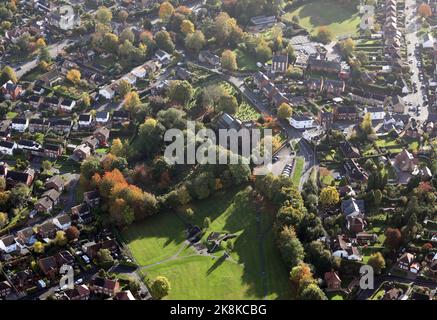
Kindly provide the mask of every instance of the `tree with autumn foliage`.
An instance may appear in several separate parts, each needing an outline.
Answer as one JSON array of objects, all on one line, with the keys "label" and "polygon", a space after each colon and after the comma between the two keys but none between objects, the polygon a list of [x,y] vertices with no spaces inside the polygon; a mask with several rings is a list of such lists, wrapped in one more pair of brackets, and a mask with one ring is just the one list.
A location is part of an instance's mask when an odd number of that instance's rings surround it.
[{"label": "tree with autumn foliage", "polygon": [[66,75],[67,80],[68,80],[72,83],[76,85],[80,82],[81,78],[81,74],[79,70],[75,69],[72,69],[68,71]]},{"label": "tree with autumn foliage", "polygon": [[187,19],[186,19],[182,21],[181,26],[181,31],[185,34],[189,34],[194,32],[195,30],[194,24],[191,21]]},{"label": "tree with autumn foliage", "polygon": [[173,6],[170,2],[166,1],[162,3],[161,4],[159,8],[159,16],[161,20],[167,21],[173,14],[175,10]]},{"label": "tree with autumn foliage", "polygon": [[137,92],[135,91],[130,91],[132,92],[128,92],[124,98],[123,103],[124,108],[132,115],[133,114],[137,111],[138,111],[141,104],[141,101]]},{"label": "tree with autumn foliage", "polygon": [[331,207],[337,204],[340,200],[340,196],[336,188],[332,186],[328,186],[328,187],[323,188],[320,193],[320,202],[323,206],[327,207]]},{"label": "tree with autumn foliage", "polygon": [[389,249],[393,250],[397,250],[400,246],[402,242],[402,235],[400,230],[396,228],[390,228],[390,227],[386,229],[385,234],[386,235],[385,244]]},{"label": "tree with autumn foliage", "polygon": [[230,50],[226,50],[222,53],[221,58],[221,67],[227,70],[234,71],[238,69],[237,62],[236,54],[232,51]]},{"label": "tree with autumn foliage", "polygon": [[291,106],[287,103],[283,102],[279,107],[277,113],[278,118],[284,119],[288,119],[290,118],[292,114],[292,110]]},{"label": "tree with autumn foliage", "polygon": [[431,7],[427,4],[426,3],[422,3],[419,7],[418,10],[418,14],[423,18],[428,18],[432,16],[432,11]]},{"label": "tree with autumn foliage", "polygon": [[324,44],[327,44],[332,41],[332,40],[334,36],[330,30],[326,27],[324,26],[322,26],[318,28],[316,37],[318,41],[319,41]]}]

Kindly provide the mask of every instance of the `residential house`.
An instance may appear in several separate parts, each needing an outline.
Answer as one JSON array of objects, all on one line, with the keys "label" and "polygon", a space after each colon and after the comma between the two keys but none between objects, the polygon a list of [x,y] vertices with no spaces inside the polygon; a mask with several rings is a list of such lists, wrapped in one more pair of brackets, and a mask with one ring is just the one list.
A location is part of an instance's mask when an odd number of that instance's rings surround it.
[{"label": "residential house", "polygon": [[47,257],[38,259],[38,265],[43,274],[47,277],[53,279],[57,275],[59,271],[58,267],[57,262],[54,256],[51,256]]},{"label": "residential house", "polygon": [[24,139],[22,139],[17,142],[17,148],[22,150],[25,151],[36,151],[40,149],[41,149],[41,145],[38,143],[32,140]]},{"label": "residential house", "polygon": [[46,197],[41,197],[35,204],[35,208],[38,212],[42,212],[46,213],[51,211],[53,208],[53,202],[50,198]]},{"label": "residential house", "polygon": [[0,121],[0,140],[6,140],[10,138],[11,126],[12,121],[10,120],[4,120]]},{"label": "residential house", "polygon": [[71,208],[71,212],[73,217],[79,221],[79,223],[86,224],[92,221],[93,220],[93,216],[91,212],[90,213],[90,208],[88,204],[87,203],[83,203],[78,205]]},{"label": "residential house", "polygon": [[56,159],[62,155],[63,151],[63,146],[60,144],[55,144],[47,143],[43,145],[43,153],[44,157],[50,158],[52,159]]},{"label": "residential house", "polygon": [[96,113],[96,123],[99,125],[106,125],[109,121],[109,112],[103,111]]},{"label": "residential house", "polygon": [[73,265],[75,260],[75,257],[69,252],[71,251],[63,250],[61,251],[60,251],[55,254],[55,258],[59,266],[66,265]]},{"label": "residential house", "polygon": [[254,84],[259,88],[257,89],[261,89],[270,81],[269,79],[265,74],[260,71],[259,71],[255,73],[254,78]]},{"label": "residential house", "polygon": [[136,83],[137,79],[137,78],[134,74],[130,73],[129,73],[125,75],[120,79],[123,80],[124,80],[128,82],[129,84],[134,85]]},{"label": "residential house", "polygon": [[427,33],[423,36],[422,43],[422,47],[425,49],[433,49],[435,41],[431,33]]},{"label": "residential house", "polygon": [[92,136],[87,136],[89,137],[84,138],[81,143],[83,145],[88,145],[86,146],[90,147],[91,151],[94,153],[97,148],[98,148],[99,142],[96,138]]},{"label": "residential house", "polygon": [[321,127],[327,130],[331,129],[333,122],[333,113],[328,111],[320,111],[318,112],[317,121]]},{"label": "residential house", "polygon": [[101,128],[97,128],[93,133],[93,136],[97,139],[100,145],[105,146],[107,145],[110,133],[110,131],[108,128],[104,127],[99,127]]},{"label": "residential house", "polygon": [[64,180],[63,179],[60,175],[55,175],[47,180],[45,184],[45,188],[48,189],[54,189],[61,193],[63,191],[65,184]]},{"label": "residential house", "polygon": [[404,114],[406,108],[404,103],[402,99],[399,95],[396,95],[392,97],[392,101],[393,111],[397,113]]},{"label": "residential house", "polygon": [[393,165],[401,170],[401,171],[406,172],[413,172],[416,168],[417,164],[415,159],[413,155],[408,150],[404,149],[395,157],[393,164]]},{"label": "residential house", "polygon": [[332,97],[339,96],[345,91],[345,82],[341,80],[324,80],[323,83],[323,90],[327,95]]},{"label": "residential house", "polygon": [[49,97],[45,97],[43,103],[49,106],[49,107],[56,108],[58,107],[60,103],[60,99],[56,96],[51,96]]},{"label": "residential house", "polygon": [[58,216],[53,219],[53,224],[59,228],[59,229],[64,230],[69,229],[67,228],[71,227],[71,220],[70,216],[66,214],[63,214]]},{"label": "residential house", "polygon": [[147,71],[145,67],[143,66],[139,66],[135,68],[130,72],[135,76],[135,77],[141,79],[146,77],[147,73]]},{"label": "residential house", "polygon": [[386,290],[382,298],[382,300],[399,300],[403,293],[402,289],[394,287],[388,290]]},{"label": "residential house", "polygon": [[274,73],[285,73],[288,69],[288,54],[274,54],[272,58],[272,62],[271,71]]},{"label": "residential house", "polygon": [[50,189],[46,191],[40,196],[42,197],[46,197],[50,199],[53,203],[55,205],[57,205],[59,202],[61,193],[55,189]]},{"label": "residential house", "polygon": [[319,78],[309,78],[304,81],[304,84],[308,92],[309,90],[310,94],[311,92],[318,93],[322,92],[323,88],[323,78],[317,79]]},{"label": "residential house", "polygon": [[290,125],[297,129],[306,129],[313,128],[317,125],[314,124],[314,119],[313,119],[310,117],[301,115],[294,115],[290,117]]},{"label": "residential house", "polygon": [[348,141],[342,141],[340,144],[340,149],[343,154],[345,158],[357,158],[361,157],[359,150]]},{"label": "residential house", "polygon": [[365,109],[365,113],[369,113],[372,121],[376,121],[383,120],[385,116],[385,112],[383,108],[381,107],[366,107]]},{"label": "residential house", "polygon": [[117,110],[113,112],[112,119],[113,122],[118,123],[124,122],[129,120],[129,114],[127,111],[123,110]]},{"label": "residential house", "polygon": [[71,130],[72,124],[72,120],[70,119],[54,119],[50,121],[50,125],[52,129],[56,132],[61,134],[65,133],[69,133]]},{"label": "residential house", "polygon": [[93,120],[92,115],[90,114],[82,114],[79,116],[78,123],[80,128],[87,128],[91,127]]},{"label": "residential house", "polygon": [[83,193],[84,201],[88,206],[92,208],[98,206],[100,203],[100,199],[101,199],[99,191],[96,190],[90,191]]},{"label": "residential house", "polygon": [[17,240],[20,244],[30,246],[34,244],[36,240],[34,229],[32,227],[28,227],[17,231],[16,236],[17,236]]},{"label": "residential house", "polygon": [[93,241],[86,243],[82,245],[82,251],[86,253],[88,257],[92,259],[95,257],[100,249],[107,249],[112,253],[117,251],[118,247],[117,243],[115,240],[108,237],[108,238],[98,243],[96,243]]},{"label": "residential house", "polygon": [[307,69],[312,72],[332,73],[339,74],[341,70],[341,65],[339,62],[327,60],[324,60],[316,58],[311,58],[308,60],[308,64]]},{"label": "residential house", "polygon": [[90,296],[90,289],[84,284],[80,285],[75,285],[73,289],[68,289],[64,291],[64,295],[65,299],[70,300],[88,300]]},{"label": "residential house", "polygon": [[133,295],[130,290],[124,290],[126,291],[122,291],[115,294],[114,299],[115,300],[136,300],[134,296]]},{"label": "residential house", "polygon": [[9,283],[8,281],[4,281],[0,282],[0,298],[6,298],[12,291],[12,287]]},{"label": "residential house", "polygon": [[288,98],[281,92],[277,91],[277,92],[273,94],[272,99],[272,103],[275,107],[279,107],[282,103],[286,103],[289,104],[290,102]]},{"label": "residential house", "polygon": [[356,121],[358,118],[358,114],[356,106],[335,106],[334,109],[334,120],[351,121]]},{"label": "residential house", "polygon": [[73,154],[74,158],[78,161],[82,161],[86,159],[91,156],[91,149],[88,145],[84,144],[81,144],[74,149]]},{"label": "residential house", "polygon": [[60,110],[66,112],[71,112],[75,106],[76,105],[76,101],[69,99],[64,98],[59,105]]},{"label": "residential house", "polygon": [[7,141],[3,140],[0,140],[0,153],[3,154],[12,156],[14,152],[15,149],[17,149],[17,144],[14,142]]},{"label": "residential house", "polygon": [[116,84],[113,83],[104,87],[99,90],[99,95],[104,97],[105,99],[110,100],[114,98],[116,91]]},{"label": "residential house", "polygon": [[183,80],[190,81],[192,78],[192,73],[187,70],[187,69],[177,66],[175,72],[176,70],[176,76],[178,79]]},{"label": "residential house", "polygon": [[359,94],[357,93],[349,93],[349,98],[350,96],[351,100],[365,105],[374,106],[383,106],[387,101],[387,97],[383,95],[371,93],[369,92],[360,92]]},{"label": "residential house", "polygon": [[157,50],[155,54],[155,58],[162,64],[164,65],[169,63],[171,60],[171,55],[168,53],[162,50]]},{"label": "residential house", "polygon": [[22,92],[22,88],[20,85],[13,83],[10,79],[8,82],[4,83],[2,87],[1,86],[0,91],[5,98],[9,100],[15,100],[19,97]]},{"label": "residential house", "polygon": [[29,131],[30,133],[39,132],[45,132],[49,129],[50,125],[50,123],[44,119],[40,118],[33,118],[29,120],[29,127],[28,125]]},{"label": "residential house", "polygon": [[44,239],[47,238],[53,238],[58,230],[58,229],[54,224],[52,221],[47,221],[37,227],[37,233],[40,237]]},{"label": "residential house", "polygon": [[400,268],[398,269],[409,271],[411,266],[413,265],[415,258],[413,254],[406,252],[401,255],[396,264],[397,268]]},{"label": "residential house", "polygon": [[368,179],[368,175],[364,169],[353,159],[346,159],[344,162],[344,168],[348,177],[352,180],[363,182],[366,182]]},{"label": "residential house", "polygon": [[0,239],[0,250],[4,252],[5,253],[11,253],[17,250],[17,244],[13,235],[9,235]]},{"label": "residential house", "polygon": [[26,118],[21,117],[17,117],[12,120],[11,127],[12,129],[19,132],[23,132],[27,129],[29,124],[29,120]]},{"label": "residential house", "polygon": [[20,183],[24,184],[29,187],[32,185],[33,180],[35,176],[35,171],[31,168],[29,168],[25,170],[27,171],[22,172],[10,170],[7,170],[6,180],[8,187],[13,187]]},{"label": "residential house", "polygon": [[207,63],[211,65],[216,68],[220,66],[221,62],[220,63],[220,58],[216,55],[206,50],[202,50],[201,52],[200,50],[198,57],[199,61],[203,63]]},{"label": "residential house", "polygon": [[327,286],[327,290],[331,291],[340,290],[341,290],[341,280],[337,272],[333,271],[329,272],[326,272],[324,275],[324,279]]},{"label": "residential house", "polygon": [[118,291],[119,293],[120,287],[119,283],[117,280],[113,280],[100,277],[96,277],[93,282],[91,288],[92,291],[96,294],[101,294],[109,296],[114,296]]},{"label": "residential house", "polygon": [[358,249],[348,238],[343,235],[338,235],[336,239],[333,242],[332,246],[333,252],[332,256],[342,258],[355,261],[360,261],[362,260],[362,256],[360,254]]}]

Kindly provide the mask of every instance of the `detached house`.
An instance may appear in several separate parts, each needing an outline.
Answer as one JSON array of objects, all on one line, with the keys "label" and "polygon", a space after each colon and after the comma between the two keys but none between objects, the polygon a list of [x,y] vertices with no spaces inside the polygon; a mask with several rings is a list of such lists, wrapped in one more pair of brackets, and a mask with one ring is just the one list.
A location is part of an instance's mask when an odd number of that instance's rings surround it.
[{"label": "detached house", "polygon": [[30,246],[34,244],[36,240],[35,233],[32,227],[28,227],[20,230],[16,233],[17,239],[18,242],[24,245]]},{"label": "detached house", "polygon": [[310,117],[306,116],[292,115],[294,116],[290,117],[290,125],[297,129],[306,129],[315,127],[314,121],[315,120]]},{"label": "detached house", "polygon": [[78,161],[82,161],[86,159],[91,156],[91,149],[88,145],[84,144],[81,144],[74,149],[73,154],[74,158]]},{"label": "detached house", "polygon": [[10,155],[12,156],[14,151],[17,147],[17,144],[14,142],[7,141],[3,140],[0,140],[0,153],[3,154]]},{"label": "detached house", "polygon": [[403,172],[413,172],[416,168],[416,161],[414,157],[408,150],[404,149],[395,157],[393,165]]},{"label": "detached house", "polygon": [[118,281],[116,280],[107,279],[100,277],[96,277],[93,282],[91,289],[94,293],[99,294],[101,294],[109,296],[113,296],[118,292],[120,291],[120,286]]},{"label": "detached house", "polygon": [[47,143],[43,145],[43,149],[44,157],[50,158],[52,159],[56,159],[63,154],[63,146],[60,144],[53,144]]},{"label": "detached house", "polygon": [[98,140],[100,145],[105,146],[107,145],[110,133],[110,130],[105,127],[100,127],[93,132],[93,136]]},{"label": "detached house", "polygon": [[91,114],[82,114],[79,116],[78,123],[80,128],[87,128],[91,127],[92,121],[93,119]]},{"label": "detached house", "polygon": [[13,252],[17,250],[17,244],[13,235],[9,235],[0,239],[0,250],[4,252],[5,253],[9,253]]},{"label": "detached house", "polygon": [[66,112],[71,112],[75,106],[76,105],[76,101],[69,99],[63,99],[59,106],[60,110]]},{"label": "detached house", "polygon": [[100,193],[96,190],[92,190],[94,191],[89,191],[84,193],[84,200],[86,204],[88,204],[89,207],[95,207],[99,205],[100,201]]},{"label": "detached house", "polygon": [[46,221],[46,222],[42,224],[37,227],[37,232],[40,237],[44,239],[47,238],[53,238],[58,230],[56,226],[54,225],[52,221]]},{"label": "detached house", "polygon": [[62,192],[64,188],[65,184],[65,183],[61,176],[57,175],[56,175],[47,180],[47,181],[45,184],[45,188],[50,189],[54,189],[58,191],[58,192]]},{"label": "detached house", "polygon": [[101,112],[97,112],[96,117],[96,123],[99,125],[104,125],[108,123],[109,121],[109,112],[103,111]]},{"label": "detached house", "polygon": [[341,280],[337,272],[333,271],[331,272],[326,272],[324,275],[324,279],[326,283],[328,291],[329,290],[333,290],[331,291],[340,290],[341,288]]},{"label": "detached house", "polygon": [[1,88],[1,92],[6,99],[12,100],[16,100],[18,97],[22,92],[22,88],[21,86],[14,83],[10,80],[4,84],[3,85]]},{"label": "detached house", "polygon": [[59,229],[64,230],[69,229],[67,228],[71,227],[71,221],[70,216],[66,214],[63,214],[58,216],[53,219],[53,224],[59,228]]},{"label": "detached house", "polygon": [[40,269],[45,276],[50,278],[53,279],[57,275],[59,271],[56,259],[52,256],[49,257],[38,259],[38,265]]},{"label": "detached house", "polygon": [[75,285],[73,289],[68,289],[64,291],[64,296],[66,300],[73,300],[71,301],[78,300],[88,300],[90,296],[90,289],[84,284],[80,285]]},{"label": "detached house", "polygon": [[53,202],[50,198],[46,197],[41,197],[35,204],[35,209],[39,212],[46,212],[44,213],[50,212],[53,208]]},{"label": "detached house", "polygon": [[336,120],[355,121],[358,119],[358,112],[356,107],[354,106],[337,106],[335,107],[334,108],[334,119]]}]

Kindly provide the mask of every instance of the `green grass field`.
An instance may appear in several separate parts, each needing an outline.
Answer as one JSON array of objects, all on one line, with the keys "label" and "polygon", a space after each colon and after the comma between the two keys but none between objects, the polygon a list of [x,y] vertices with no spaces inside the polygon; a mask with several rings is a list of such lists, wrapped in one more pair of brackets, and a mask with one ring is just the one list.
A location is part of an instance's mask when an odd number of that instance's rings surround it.
[{"label": "green grass field", "polygon": [[286,20],[291,20],[293,16],[298,16],[300,25],[308,30],[310,33],[315,34],[319,26],[325,26],[332,32],[334,36],[356,35],[358,31],[360,20],[357,7],[349,5],[343,5],[334,0],[321,0],[319,1],[314,1],[303,5],[292,11],[285,14],[282,18]]},{"label": "green grass field", "polygon": [[301,157],[297,157],[296,160],[292,178],[293,184],[297,187],[299,187],[305,163],[303,158]]},{"label": "green grass field", "polygon": [[[288,272],[284,266],[274,242],[272,231],[272,215],[262,212],[258,224],[256,210],[248,189],[218,192],[214,197],[198,202],[191,206],[194,211],[194,217],[189,221],[201,227],[205,216],[211,217],[211,224],[202,239],[206,239],[210,232],[228,232],[238,235],[232,240],[234,247],[230,259],[224,260],[222,257],[224,250],[220,250],[211,255],[199,255],[194,249],[184,246],[184,216],[173,213],[159,214],[129,228],[123,235],[133,255],[148,279],[152,279],[159,275],[167,276],[172,286],[168,299],[261,299],[265,297],[269,299],[281,299],[289,298]],[[262,280],[261,271],[264,267],[266,280]]]}]

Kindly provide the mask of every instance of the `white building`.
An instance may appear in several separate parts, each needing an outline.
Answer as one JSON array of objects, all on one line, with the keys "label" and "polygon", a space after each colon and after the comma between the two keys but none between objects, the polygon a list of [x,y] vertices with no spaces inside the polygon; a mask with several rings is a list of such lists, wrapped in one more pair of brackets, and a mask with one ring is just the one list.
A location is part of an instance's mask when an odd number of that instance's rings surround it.
[{"label": "white building", "polygon": [[315,122],[314,124],[314,119],[311,118],[306,116],[301,116],[295,115],[290,118],[290,125],[297,129],[307,129],[316,127]]},{"label": "white building", "polygon": [[369,113],[372,121],[379,120],[383,120],[385,116],[385,112],[383,108],[381,107],[368,107],[366,108],[365,109],[365,113]]},{"label": "white building", "polygon": [[52,220],[53,224],[59,228],[59,229],[64,230],[69,229],[67,228],[71,227],[71,220],[69,216],[70,215],[64,214],[57,217],[56,217]]},{"label": "white building", "polygon": [[430,48],[432,49],[434,45],[434,41],[435,43],[433,36],[429,33],[428,33],[424,35],[422,43],[422,47],[425,49]]},{"label": "white building", "polygon": [[103,96],[104,98],[109,100],[115,97],[115,91],[111,85],[109,85],[104,87],[99,90],[99,95]]},{"label": "white building", "polygon": [[10,253],[16,251],[17,249],[17,244],[15,240],[14,236],[10,235],[5,237],[4,236],[1,240],[0,238],[0,250],[6,253]]},{"label": "white building", "polygon": [[15,142],[11,142],[2,140],[0,140],[0,153],[3,154],[9,155],[13,155],[13,150],[17,148],[17,144]]},{"label": "white building", "polygon": [[13,119],[11,126],[12,129],[19,132],[23,132],[27,129],[29,124],[29,120],[26,118],[17,118]]},{"label": "white building", "polygon": [[131,72],[135,77],[139,78],[143,78],[147,75],[147,71],[146,70],[143,66],[141,66],[134,68]]}]

